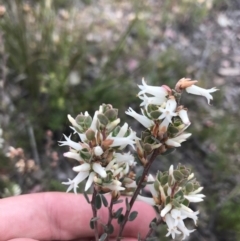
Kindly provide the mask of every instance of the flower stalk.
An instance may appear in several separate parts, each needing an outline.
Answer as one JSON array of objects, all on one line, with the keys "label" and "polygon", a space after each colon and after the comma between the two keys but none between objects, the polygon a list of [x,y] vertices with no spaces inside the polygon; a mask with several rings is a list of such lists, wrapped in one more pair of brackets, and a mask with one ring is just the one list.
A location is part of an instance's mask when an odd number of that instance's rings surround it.
[{"label": "flower stalk", "polygon": [[94,188],[92,197],[91,204],[93,216],[94,221],[93,222],[94,230],[95,240],[99,240],[98,226],[97,222],[96,218],[97,220],[97,210],[95,204],[96,197],[97,193],[96,189]]},{"label": "flower stalk", "polygon": [[132,208],[134,203],[136,200],[138,195],[142,188],[142,184],[145,180],[145,178],[148,174],[150,168],[152,164],[156,158],[159,154],[159,150],[157,148],[152,154],[149,160],[144,168],[143,173],[138,183],[138,185],[129,203],[129,209],[126,209],[124,217],[124,219],[121,224],[118,236],[117,241],[120,241],[121,239],[122,233],[127,222]]}]

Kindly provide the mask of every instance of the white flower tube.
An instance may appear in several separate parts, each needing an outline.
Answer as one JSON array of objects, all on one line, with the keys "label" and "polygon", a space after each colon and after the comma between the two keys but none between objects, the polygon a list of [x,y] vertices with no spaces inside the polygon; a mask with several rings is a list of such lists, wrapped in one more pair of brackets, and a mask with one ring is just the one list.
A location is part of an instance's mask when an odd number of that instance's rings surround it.
[{"label": "white flower tube", "polygon": [[107,174],[104,168],[98,163],[93,163],[92,167],[95,172],[99,174],[102,178],[104,178],[108,175]]},{"label": "white flower tube", "polygon": [[159,109],[162,113],[159,117],[160,120],[166,118],[170,124],[172,121],[172,117],[177,115],[178,114],[173,111],[175,111],[177,106],[177,102],[176,102],[175,98],[170,98],[167,102],[165,108],[160,107]]},{"label": "white flower tube", "polygon": [[148,129],[155,124],[154,123],[154,122],[145,116],[143,115],[141,115],[137,113],[130,107],[129,107],[128,111],[124,112],[128,115],[132,116],[134,118],[141,124],[146,128]]},{"label": "white flower tube", "polygon": [[191,94],[203,96],[207,98],[208,104],[210,104],[210,100],[214,99],[213,98],[211,94],[209,93],[212,93],[218,90],[218,89],[215,88],[217,87],[214,87],[210,89],[205,89],[195,85],[191,85],[191,86],[186,88],[187,93],[190,93]]},{"label": "white flower tube", "polygon": [[98,119],[97,116],[99,112],[100,111],[95,111],[95,113],[91,124],[90,129],[94,131],[94,133],[97,129],[97,123]]},{"label": "white flower tube", "polygon": [[178,115],[181,119],[184,124],[188,126],[191,124],[188,117],[187,111],[184,109],[183,109],[179,111],[178,114]]},{"label": "white flower tube", "polygon": [[67,145],[74,149],[78,151],[82,149],[82,145],[81,147],[80,143],[75,142],[70,139],[71,138],[71,134],[68,138],[65,134],[62,135],[65,137],[66,141],[59,141],[60,145],[60,146],[64,146]]},{"label": "white flower tube", "polygon": [[62,155],[65,157],[74,159],[78,161],[82,161],[84,160],[80,157],[79,153],[75,152],[67,152]]},{"label": "white flower tube", "polygon": [[165,98],[168,94],[168,92],[166,88],[157,86],[153,86],[147,85],[143,77],[142,82],[143,85],[138,85],[138,86],[141,90],[138,94],[138,96],[143,94],[147,93],[159,98]]},{"label": "white flower tube", "polygon": [[176,137],[168,139],[165,143],[170,146],[178,147],[182,145],[180,144],[185,141],[186,141],[187,138],[191,136],[191,133],[184,133],[186,134],[182,134]]},{"label": "white flower tube", "polygon": [[148,106],[149,105],[151,104],[156,105],[161,105],[168,100],[166,98],[165,96],[157,97],[149,97],[144,94],[143,96],[139,96],[140,99],[144,101],[140,104],[140,106],[144,106],[145,110]]},{"label": "white flower tube", "polygon": [[172,208],[172,204],[170,203],[166,205],[161,211],[161,217],[164,217]]}]

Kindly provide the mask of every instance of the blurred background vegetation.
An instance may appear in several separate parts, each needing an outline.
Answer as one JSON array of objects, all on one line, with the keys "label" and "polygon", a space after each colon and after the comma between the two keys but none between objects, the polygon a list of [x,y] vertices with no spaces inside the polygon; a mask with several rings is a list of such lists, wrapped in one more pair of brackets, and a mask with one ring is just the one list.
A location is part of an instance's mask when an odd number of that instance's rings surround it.
[{"label": "blurred background vegetation", "polygon": [[154,167],[162,169],[169,167],[170,162],[176,164],[181,163],[191,166],[205,188],[206,200],[200,207],[201,213],[197,230],[191,235],[189,240],[232,240],[240,241],[240,137],[239,133],[240,69],[240,2],[236,0],[150,0],[146,1],[104,0],[41,0],[37,1],[11,0],[0,0],[0,127],[2,131],[0,138],[0,193],[1,197],[44,191],[66,191],[61,182],[74,175],[70,169],[74,163],[63,158],[64,148],[59,148],[57,141],[62,138],[62,133],[70,134],[67,114],[74,116],[86,110],[91,114],[103,103],[110,103],[119,110],[122,121],[128,120],[135,129],[142,130],[132,119],[125,117],[124,112],[131,105],[137,112],[140,101],[136,98],[137,86],[143,76],[151,86],[166,84],[172,87],[181,77],[188,77],[199,80],[199,85],[205,88],[216,86],[219,90],[214,96],[212,105],[208,106],[205,99],[188,96],[183,98],[183,104],[189,108],[192,125],[189,131],[193,133],[193,137],[174,153],[157,161]]}]

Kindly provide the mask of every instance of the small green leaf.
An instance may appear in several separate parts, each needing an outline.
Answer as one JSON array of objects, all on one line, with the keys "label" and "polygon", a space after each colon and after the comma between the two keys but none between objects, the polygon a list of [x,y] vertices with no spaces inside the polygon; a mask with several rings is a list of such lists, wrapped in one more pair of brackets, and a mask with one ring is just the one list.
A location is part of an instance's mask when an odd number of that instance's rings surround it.
[{"label": "small green leaf", "polygon": [[97,115],[97,117],[100,123],[104,126],[106,126],[107,125],[109,121],[106,116],[100,113],[100,114]]},{"label": "small green leaf", "polygon": [[116,109],[110,109],[108,110],[103,114],[108,118],[108,121],[109,119],[112,123],[112,121],[116,120],[118,114],[118,110]]},{"label": "small green leaf", "polygon": [[161,114],[161,112],[157,110],[158,111],[152,111],[150,114],[153,119],[158,119],[158,118]]},{"label": "small green leaf", "polygon": [[109,233],[107,234],[112,234],[114,232],[114,228],[112,224],[108,225],[110,226],[105,226],[105,232]]},{"label": "small green leaf", "polygon": [[91,219],[90,222],[90,228],[93,229],[94,229],[94,223],[96,222]]},{"label": "small green leaf", "polygon": [[186,190],[188,193],[192,191],[193,191],[193,184],[192,183],[188,183],[186,186]]},{"label": "small green leaf", "polygon": [[130,209],[130,204],[129,206],[128,198],[126,198],[125,201],[127,211],[131,210]]},{"label": "small green leaf", "polygon": [[90,203],[90,201],[86,192],[83,192],[83,194],[87,202]]},{"label": "small green leaf", "polygon": [[131,212],[128,218],[129,221],[131,221],[135,220],[136,216],[137,218],[138,212],[136,211],[132,211],[134,212]]},{"label": "small green leaf", "polygon": [[179,181],[183,179],[183,175],[180,171],[176,170],[173,171],[173,175],[175,179],[175,180]]},{"label": "small green leaf", "polygon": [[95,200],[95,207],[98,209],[100,209],[102,205],[101,196],[98,194],[97,193]]},{"label": "small green leaf", "polygon": [[124,219],[124,215],[122,213],[118,218],[118,224],[121,224]]},{"label": "small green leaf", "polygon": [[103,241],[107,238],[108,234],[107,233],[103,233],[100,238],[99,241]]},{"label": "small green leaf", "polygon": [[164,174],[166,175],[164,175],[160,178],[160,182],[163,187],[168,181],[168,175]]},{"label": "small green leaf", "polygon": [[184,205],[188,207],[189,206],[189,202],[186,198],[182,203]]},{"label": "small green leaf", "polygon": [[172,203],[174,207],[179,208],[182,206],[175,200],[173,200]]},{"label": "small green leaf", "polygon": [[121,208],[120,208],[115,212],[113,216],[115,217],[113,218],[119,218],[119,217],[121,214],[123,210],[122,206]]},{"label": "small green leaf", "polygon": [[86,116],[88,117],[85,117],[84,121],[84,125],[87,130],[91,125],[92,121],[92,120],[91,116]]},{"label": "small green leaf", "polygon": [[149,227],[150,228],[152,228],[152,224],[153,222],[156,226],[156,223],[157,219],[155,218],[150,222]]},{"label": "small green leaf", "polygon": [[102,202],[105,207],[109,206],[108,205],[108,202],[105,196],[103,195],[101,195]]}]

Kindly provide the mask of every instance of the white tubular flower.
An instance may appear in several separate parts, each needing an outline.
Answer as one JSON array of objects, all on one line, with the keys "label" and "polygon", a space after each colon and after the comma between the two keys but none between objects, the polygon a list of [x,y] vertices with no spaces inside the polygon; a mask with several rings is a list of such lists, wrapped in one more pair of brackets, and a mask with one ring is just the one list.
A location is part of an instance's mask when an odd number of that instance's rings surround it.
[{"label": "white tubular flower", "polygon": [[86,135],[83,133],[81,133],[77,132],[77,131],[74,127],[70,126],[70,128],[74,131],[73,134],[78,134],[81,141],[83,142],[87,141]]},{"label": "white tubular flower", "polygon": [[114,155],[116,164],[117,163],[121,164],[125,163],[123,164],[128,164],[130,166],[137,164],[136,163],[134,160],[134,156],[130,154],[130,152],[122,154],[120,153],[115,153]]},{"label": "white tubular flower", "polygon": [[[140,195],[138,195],[137,200],[139,200],[144,201],[144,202],[149,204],[153,206],[157,204],[156,203],[154,199],[155,198],[144,197]],[[150,191],[153,197],[158,197],[158,194],[154,187],[154,183],[152,184],[147,184],[146,187],[149,188]],[[147,182],[153,182],[155,181],[154,177],[150,174],[149,173],[147,180]]]},{"label": "white tubular flower", "polygon": [[94,154],[97,156],[101,156],[103,153],[103,151],[101,147],[100,146],[96,146],[95,148],[94,146]]},{"label": "white tubular flower", "polygon": [[[149,189],[153,197],[157,197],[158,195],[158,194],[154,187],[154,183],[152,184],[147,184],[147,186]],[[154,177],[150,174],[149,173],[147,180],[147,182],[154,182],[155,181]]]},{"label": "white tubular flower", "polygon": [[78,129],[82,131],[83,129],[82,128],[70,114],[67,115],[69,121],[70,121],[73,126],[73,127],[77,127]]},{"label": "white tubular flower", "polygon": [[84,160],[80,157],[79,153],[75,152],[67,152],[63,154],[63,156],[69,158],[74,159],[78,161],[82,161]]},{"label": "white tubular flower", "polygon": [[126,133],[128,129],[128,125],[129,124],[125,123],[124,124],[119,131],[117,135],[117,137],[124,137],[124,136]]},{"label": "white tubular flower", "polygon": [[74,189],[74,193],[77,193],[76,189],[77,189],[79,183],[86,179],[88,176],[88,179],[85,186],[85,191],[87,191],[89,189],[93,182],[97,172],[102,178],[105,178],[107,176],[106,172],[102,166],[98,163],[93,163],[92,166],[88,163],[84,163],[80,165],[72,168],[74,171],[79,172],[77,176],[72,180],[69,179],[69,182],[63,182],[63,184],[68,185],[70,185],[66,192],[68,192],[73,189]]},{"label": "white tubular flower", "polygon": [[[172,179],[171,182],[171,186],[175,181],[175,179],[173,173],[174,168],[173,170],[173,165],[171,165],[169,169],[169,175],[170,175]],[[170,187],[169,186],[169,188],[170,188]]]},{"label": "white tubular flower", "polygon": [[85,191],[87,191],[91,186],[93,182],[94,178],[96,175],[94,172],[91,172],[86,183],[85,187]]},{"label": "white tubular flower", "polygon": [[104,168],[98,163],[93,163],[92,167],[95,172],[99,174],[102,178],[104,178],[108,175],[107,174]]},{"label": "white tubular flower", "polygon": [[185,141],[186,141],[187,138],[191,136],[191,133],[186,133],[184,134],[180,134],[180,135],[173,138],[168,139],[165,143],[170,146],[178,147],[182,145],[180,144]]},{"label": "white tubular flower", "polygon": [[120,150],[124,148],[128,145],[131,145],[133,149],[135,149],[134,144],[135,144],[135,140],[139,138],[136,136],[136,132],[129,128],[130,132],[130,134],[128,136],[124,137],[124,136],[128,130],[128,125],[126,122],[120,130],[116,137],[114,137],[112,136],[112,132],[108,135],[107,139],[113,140],[113,143],[109,146],[112,147],[119,147]]},{"label": "white tubular flower", "polygon": [[97,129],[97,124],[98,120],[97,116],[99,113],[99,111],[95,111],[95,112],[91,125],[89,129],[93,130],[95,133]]},{"label": "white tubular flower", "polygon": [[65,145],[69,146],[74,149],[78,151],[82,149],[83,148],[80,143],[75,142],[70,139],[71,138],[71,134],[68,138],[67,136],[63,134],[64,138],[65,136],[66,141],[59,141],[60,145],[61,146],[65,146]]},{"label": "white tubular flower", "polygon": [[154,96],[159,98],[163,98],[164,99],[168,94],[168,93],[167,89],[163,87],[153,86],[147,85],[143,77],[142,82],[143,85],[138,85],[138,87],[142,90],[138,93],[138,97],[139,96],[143,94],[150,94]]},{"label": "white tubular flower", "polygon": [[165,221],[168,227],[168,233],[166,235],[167,238],[170,234],[174,240],[176,236],[176,234],[181,234],[181,233],[178,229],[177,231],[177,227],[174,225],[175,221],[171,215],[170,214],[166,214],[165,219]]},{"label": "white tubular flower", "polygon": [[140,99],[144,101],[139,105],[141,106],[145,106],[143,107],[147,108],[149,104],[158,105],[162,105],[167,100],[165,96],[159,97],[149,97],[144,94],[143,96],[139,96]]},{"label": "white tubular flower", "polygon": [[178,223],[186,218],[187,217],[183,215],[180,210],[176,209],[172,209],[171,211],[171,215],[174,220],[174,225],[175,227]]},{"label": "white tubular flower", "polygon": [[122,149],[128,145],[129,145],[134,149],[136,148],[134,147],[135,141],[130,139],[131,138],[125,137],[112,137],[108,139],[114,140],[113,141],[113,143],[109,146],[112,147],[120,147],[120,149]]},{"label": "white tubular flower", "polygon": [[73,171],[78,172],[88,172],[89,174],[91,167],[92,166],[88,163],[84,163],[78,166],[73,167]]},{"label": "white tubular flower", "polygon": [[120,122],[120,118],[116,119],[116,120],[112,122],[107,124],[106,129],[108,132],[112,131]]},{"label": "white tubular flower", "polygon": [[181,119],[184,124],[188,126],[191,124],[188,117],[187,111],[184,109],[183,109],[179,111],[178,114],[178,115]]},{"label": "white tubular flower", "polygon": [[168,100],[166,104],[166,107],[164,108],[160,107],[159,109],[162,113],[159,117],[160,120],[166,118],[170,124],[171,122],[172,124],[172,117],[177,115],[177,113],[173,112],[176,110],[177,104],[177,103],[174,97],[169,99]]},{"label": "white tubular flower", "polygon": [[152,206],[156,205],[156,204],[153,198],[148,197],[144,197],[140,195],[138,195],[137,198],[137,200],[142,201]]},{"label": "white tubular flower", "polygon": [[199,211],[193,212],[194,211],[189,212],[184,209],[180,209],[181,215],[185,216],[187,218],[191,218],[194,222],[195,225],[197,225],[197,221],[198,219],[197,215],[199,214]]},{"label": "white tubular flower", "polygon": [[210,104],[210,100],[214,99],[213,98],[211,94],[209,93],[212,93],[218,90],[218,89],[215,88],[217,87],[214,87],[210,89],[205,89],[195,85],[191,85],[191,86],[186,88],[187,93],[190,93],[191,94],[203,96],[207,98],[208,104]]},{"label": "white tubular flower", "polygon": [[110,183],[103,183],[102,186],[107,188],[113,191],[121,191],[126,189],[120,185],[122,185],[122,184],[121,182],[117,180],[114,180]]},{"label": "white tubular flower", "polygon": [[183,235],[182,240],[184,240],[187,236],[191,235],[189,234],[195,231],[193,230],[191,230],[187,229],[183,221],[182,221],[178,223],[177,228],[181,231]]},{"label": "white tubular flower", "polygon": [[87,176],[88,178],[89,172],[79,172],[78,174],[72,181],[70,178],[68,182],[62,182],[62,184],[66,185],[70,185],[67,190],[67,192],[72,191],[70,190],[74,189],[74,193],[77,194],[77,192],[78,184],[82,182]]},{"label": "white tubular flower", "polygon": [[160,215],[161,213],[161,217],[164,217],[172,208],[172,204],[170,203],[168,204],[162,209]]},{"label": "white tubular flower", "polygon": [[203,194],[199,194],[199,192],[201,192],[203,188],[201,187],[199,188],[198,189],[194,191],[189,193],[188,195],[184,195],[185,198],[190,202],[200,202],[204,200],[202,199],[206,196]]},{"label": "white tubular flower", "polygon": [[137,113],[130,107],[129,107],[128,111],[124,112],[128,115],[132,116],[134,118],[141,124],[146,128],[148,129],[155,124],[154,123],[154,122],[145,116],[143,115],[141,115]]}]

